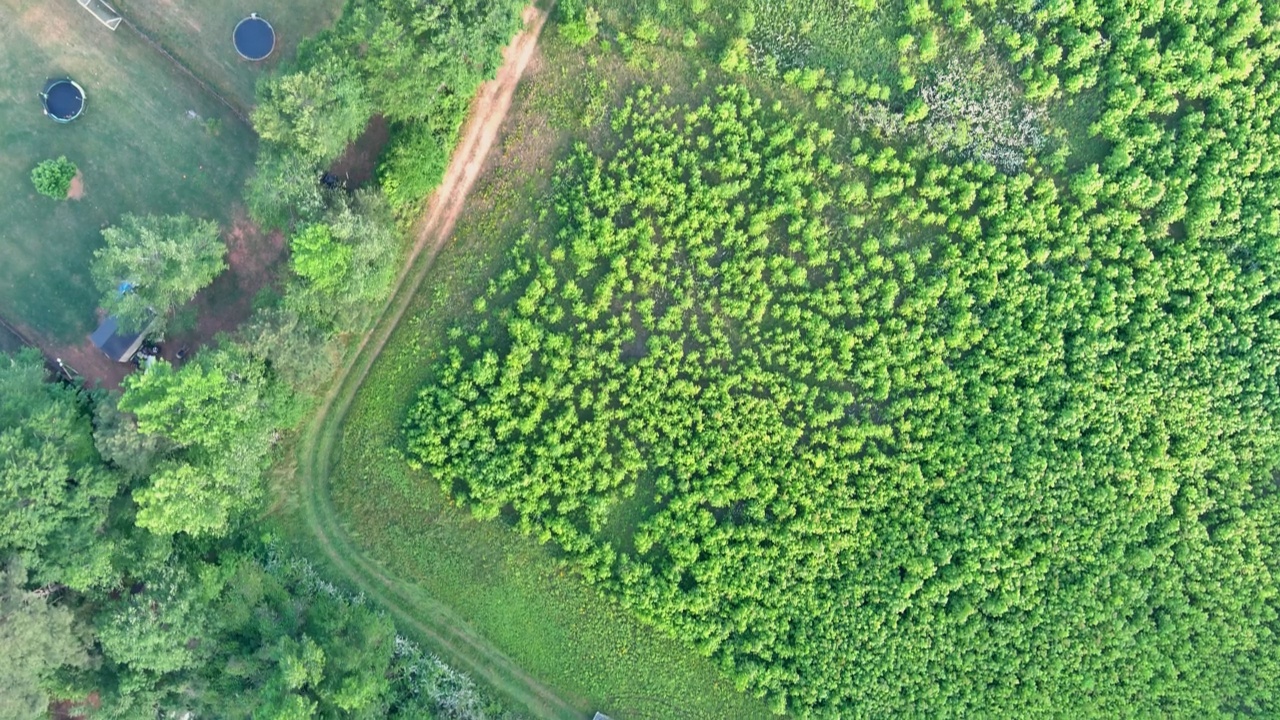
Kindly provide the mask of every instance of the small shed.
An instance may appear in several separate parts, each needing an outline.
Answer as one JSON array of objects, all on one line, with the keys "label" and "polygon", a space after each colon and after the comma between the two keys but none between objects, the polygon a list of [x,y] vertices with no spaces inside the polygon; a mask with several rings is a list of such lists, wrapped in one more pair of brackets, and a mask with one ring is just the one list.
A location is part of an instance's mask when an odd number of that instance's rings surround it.
[{"label": "small shed", "polygon": [[122,332],[118,319],[113,316],[107,316],[90,336],[93,343],[106,355],[114,361],[126,363],[131,361],[140,348],[144,340],[147,329],[146,327],[135,333]]}]

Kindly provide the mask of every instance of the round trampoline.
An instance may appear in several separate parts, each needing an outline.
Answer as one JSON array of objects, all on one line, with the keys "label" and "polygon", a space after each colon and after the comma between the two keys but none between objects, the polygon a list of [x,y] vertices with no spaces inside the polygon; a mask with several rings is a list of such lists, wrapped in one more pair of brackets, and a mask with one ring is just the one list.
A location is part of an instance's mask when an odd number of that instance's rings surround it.
[{"label": "round trampoline", "polygon": [[47,83],[40,95],[43,105],[45,114],[55,121],[61,123],[68,123],[75,119],[82,113],[85,102],[85,92],[79,84],[67,78],[51,80]]},{"label": "round trampoline", "polygon": [[259,61],[268,57],[274,49],[275,35],[272,26],[265,20],[253,13],[248,17],[242,19],[236,26],[233,33],[233,40],[237,53],[246,60]]}]

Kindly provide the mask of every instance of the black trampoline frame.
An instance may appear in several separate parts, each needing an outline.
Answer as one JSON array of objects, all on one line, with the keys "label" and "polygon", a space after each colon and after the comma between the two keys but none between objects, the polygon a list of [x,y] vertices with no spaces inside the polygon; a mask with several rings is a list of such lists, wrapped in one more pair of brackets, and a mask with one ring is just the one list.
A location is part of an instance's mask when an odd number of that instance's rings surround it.
[{"label": "black trampoline frame", "polygon": [[[45,115],[49,117],[56,122],[64,124],[72,122],[83,114],[87,100],[87,95],[83,87],[69,77],[54,78],[47,81],[42,91],[39,93]],[[50,112],[48,105],[48,95],[55,88],[64,84],[68,84],[77,90],[80,96],[80,106],[73,115],[65,117],[56,115]]]},{"label": "black trampoline frame", "polygon": [[[269,21],[260,17],[255,11],[248,16],[240,20],[236,25],[232,33],[232,45],[239,56],[243,59],[252,62],[259,62],[264,60],[271,56],[275,48],[277,37],[274,28]],[[245,22],[254,21],[263,22],[271,32],[272,43],[266,54],[256,58],[245,55],[238,46],[235,40],[236,34],[241,27]]]}]

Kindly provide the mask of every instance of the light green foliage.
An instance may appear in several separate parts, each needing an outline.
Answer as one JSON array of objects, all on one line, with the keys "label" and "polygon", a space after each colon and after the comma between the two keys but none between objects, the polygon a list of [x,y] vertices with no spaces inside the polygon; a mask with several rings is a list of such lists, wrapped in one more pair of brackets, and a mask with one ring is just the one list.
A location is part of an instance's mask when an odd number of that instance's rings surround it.
[{"label": "light green foliage", "polygon": [[[335,198],[335,204],[325,216],[323,225],[311,226],[324,231],[311,230],[312,236],[302,240],[318,248],[317,252],[325,255],[326,269],[322,272],[313,264],[304,268],[315,275],[302,275],[301,282],[292,285],[285,301],[286,306],[297,311],[316,327],[331,332],[341,332],[361,328],[378,306],[394,278],[401,242],[388,205],[377,193],[360,191],[349,197]],[[340,272],[340,280],[333,279]]]},{"label": "light green foliage", "polygon": [[68,608],[52,604],[43,596],[25,589],[26,573],[20,563],[11,563],[0,569],[0,717],[16,720],[33,720],[48,717],[49,698],[46,687],[52,673],[64,666],[85,666],[89,662],[83,630],[77,627],[73,613]]},{"label": "light green foliage", "polygon": [[141,580],[137,586],[121,592],[119,599],[112,599],[103,604],[95,621],[99,641],[107,658],[134,673],[160,674],[177,672],[194,666],[200,658],[196,651],[210,630],[212,621],[210,602],[222,592],[222,586],[210,569],[206,569],[208,582],[203,582],[183,566],[166,565]]},{"label": "light green foliage", "polygon": [[98,584],[109,575],[109,544],[100,542],[110,500],[116,493],[120,478],[103,466],[94,447],[86,400],[76,389],[47,382],[41,357],[31,350],[13,357],[0,354],[0,558],[19,557],[40,582],[61,582],[82,589]]},{"label": "light green foliage", "polygon": [[232,516],[250,507],[261,494],[258,475],[254,472],[239,473],[218,463],[194,463],[171,461],[157,465],[147,486],[136,491],[133,497],[139,508],[136,518],[137,526],[165,536],[185,532],[192,536],[226,535]]},{"label": "light green foliage", "polygon": [[302,155],[268,145],[259,154],[255,173],[248,181],[245,192],[248,209],[254,220],[265,227],[284,229],[294,222],[314,220],[321,215],[325,206],[325,194],[319,182],[320,174],[318,167]]},{"label": "light green foliage", "polygon": [[207,350],[177,371],[166,362],[157,362],[144,372],[127,377],[119,409],[136,414],[138,429],[145,434],[160,435],[184,451],[180,456],[159,464],[148,485],[133,494],[139,506],[138,525],[161,534],[185,532],[193,536],[226,534],[235,518],[255,506],[262,496],[262,476],[277,428],[290,424],[299,405],[290,398],[287,388],[268,377],[266,364],[239,345],[225,344],[215,350]]},{"label": "light green foliage", "polygon": [[365,92],[365,86],[355,74],[350,64],[335,60],[264,80],[253,115],[254,128],[263,140],[288,147],[313,163],[324,164],[338,157],[349,142],[359,135],[373,111]]},{"label": "light green foliage", "polygon": [[196,446],[212,449],[229,448],[242,430],[244,418],[255,409],[262,386],[261,371],[243,377],[201,357],[201,361],[189,363],[178,369],[166,362],[157,362],[144,372],[130,375],[125,382],[125,392],[120,402],[120,409],[136,414],[138,428],[142,433],[161,435],[182,447]]},{"label": "light green foliage", "polygon": [[57,200],[66,199],[71,182],[78,170],[75,164],[70,161],[63,155],[55,159],[51,159],[40,162],[31,172],[31,180],[37,191],[41,194]]},{"label": "light green foliage", "polygon": [[587,7],[582,10],[581,16],[572,18],[565,17],[559,25],[559,32],[569,43],[576,47],[583,47],[598,35],[601,17],[598,11],[593,7]]},{"label": "light green foliage", "polygon": [[[479,327],[459,327],[408,420],[409,454],[479,518],[513,512],[518,529],[557,544],[625,606],[715,658],[739,686],[796,715],[1051,715],[1069,709],[1094,716],[1276,713],[1280,504],[1273,476],[1280,462],[1280,337],[1272,318],[1280,285],[1280,223],[1271,178],[1280,143],[1268,119],[1280,93],[1261,71],[1224,68],[1212,114],[1191,106],[1171,120],[1159,92],[1139,93],[1130,73],[1203,91],[1184,54],[1144,54],[1136,32],[1132,44],[1112,43],[1106,107],[1095,128],[1115,148],[1106,162],[1076,182],[1035,167],[1005,175],[986,163],[949,162],[918,147],[880,147],[795,118],[770,114],[735,86],[706,106],[672,108],[645,90],[613,114],[607,155],[579,147],[557,175],[555,236],[517,242],[508,269],[483,296],[489,313]],[[1214,52],[1251,52],[1227,34]]]},{"label": "light green foliage", "polygon": [[293,271],[308,282],[309,286],[319,292],[332,293],[340,289],[350,272],[353,252],[351,246],[336,242],[328,225],[321,224],[309,224],[298,229],[290,238],[290,261]]},{"label": "light green foliage", "polygon": [[[124,214],[117,225],[102,230],[105,246],[95,252],[91,268],[94,281],[102,294],[101,306],[128,327],[138,329],[144,327],[154,312],[156,327],[161,327],[171,313],[192,298],[225,268],[226,246],[221,237],[216,223],[183,215],[138,215]],[[119,289],[122,282],[131,283],[132,289],[122,294]]]},{"label": "light green foliage", "polygon": [[745,37],[739,37],[730,41],[721,54],[719,64],[721,69],[728,73],[743,73],[749,69],[749,43]]}]

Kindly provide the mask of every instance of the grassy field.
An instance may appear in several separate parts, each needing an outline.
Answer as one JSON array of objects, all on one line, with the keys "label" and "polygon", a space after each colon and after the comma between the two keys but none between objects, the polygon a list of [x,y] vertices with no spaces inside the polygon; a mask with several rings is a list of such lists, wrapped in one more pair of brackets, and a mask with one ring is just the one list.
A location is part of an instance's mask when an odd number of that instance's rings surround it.
[{"label": "grassy field", "polygon": [[[435,352],[444,344],[448,327],[470,312],[470,301],[504,264],[506,246],[524,228],[540,229],[538,199],[545,194],[556,156],[566,150],[569,131],[613,98],[600,97],[601,77],[627,78],[633,71],[619,63],[607,75],[588,66],[585,58],[546,35],[541,70],[521,89],[498,157],[478,184],[452,243],[442,252],[410,311],[375,364],[347,416],[333,476],[333,503],[363,548],[390,574],[415,583],[422,593],[448,606],[491,642],[562,697],[581,699],[620,718],[749,718],[769,715],[761,703],[735,692],[714,666],[683,644],[644,625],[567,571],[551,549],[519,536],[501,523],[481,523],[451,506],[430,478],[411,471],[399,454],[401,424]],[[665,68],[665,73],[678,76],[685,68]]]},{"label": "grassy field", "polygon": [[[0,27],[0,190],[5,198],[0,217],[0,314],[57,340],[75,343],[94,326],[97,295],[88,276],[89,259],[101,242],[100,230],[124,213],[188,213],[225,222],[253,163],[256,137],[226,109],[128,28],[112,33],[75,4],[21,0],[0,0],[6,20]],[[41,159],[67,155],[83,172],[83,199],[58,202],[36,194],[29,172]],[[57,125],[42,115],[38,94],[47,77],[69,75],[84,85],[88,99],[84,116],[69,125]],[[207,120],[217,120],[217,132],[210,132]]]},{"label": "grassy field", "polygon": [[[340,14],[343,2],[339,0],[312,0],[308,2],[291,2],[287,0],[220,0],[216,2],[173,3],[166,0],[122,0],[114,6],[133,23],[161,45],[217,92],[246,112],[253,105],[255,82],[267,71],[293,56],[299,41],[319,33],[333,23]],[[236,23],[254,11],[271,23],[277,38],[276,51],[266,60],[257,64],[245,61],[235,52],[231,37]]]}]

